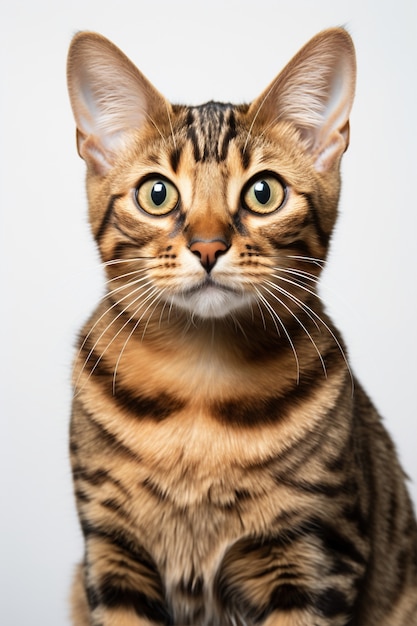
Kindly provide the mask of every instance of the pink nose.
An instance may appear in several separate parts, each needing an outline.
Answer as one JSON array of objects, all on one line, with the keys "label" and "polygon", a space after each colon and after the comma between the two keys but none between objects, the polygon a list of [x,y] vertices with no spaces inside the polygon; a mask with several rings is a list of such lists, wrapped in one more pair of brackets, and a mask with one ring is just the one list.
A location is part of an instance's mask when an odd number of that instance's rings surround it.
[{"label": "pink nose", "polygon": [[189,246],[190,251],[194,254],[199,257],[201,264],[208,273],[212,270],[217,261],[218,257],[225,253],[228,249],[227,243],[221,240],[211,240],[207,241],[201,240],[194,240]]}]

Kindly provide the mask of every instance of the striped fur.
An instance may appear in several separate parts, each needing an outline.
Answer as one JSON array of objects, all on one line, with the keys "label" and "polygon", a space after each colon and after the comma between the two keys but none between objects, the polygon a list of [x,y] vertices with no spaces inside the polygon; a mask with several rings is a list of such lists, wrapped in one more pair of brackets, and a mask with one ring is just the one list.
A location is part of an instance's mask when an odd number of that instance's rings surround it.
[{"label": "striped fur", "polygon": [[212,102],[196,107],[169,104],[117,48],[100,36],[83,32],[74,38],[68,60],[69,91],[76,121],[79,153],[87,162],[90,221],[107,276],[107,292],[81,333],[74,368],[74,396],[71,426],[71,458],[78,512],[85,540],[85,557],[77,571],[71,600],[74,626],[412,626],[417,624],[417,527],[394,447],[369,399],[351,373],[341,337],[326,314],[316,291],[336,216],[340,186],[339,163],[349,139],[348,119],[354,91],[355,63],[351,39],[342,29],[331,29],[310,41],[258,99],[248,106]]}]

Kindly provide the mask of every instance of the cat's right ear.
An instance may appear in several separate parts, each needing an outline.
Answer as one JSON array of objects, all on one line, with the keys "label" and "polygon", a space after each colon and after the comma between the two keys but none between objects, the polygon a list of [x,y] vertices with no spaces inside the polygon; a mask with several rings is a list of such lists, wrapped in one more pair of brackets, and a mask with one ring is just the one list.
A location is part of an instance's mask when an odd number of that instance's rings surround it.
[{"label": "cat's right ear", "polygon": [[313,158],[316,171],[325,172],[338,163],[349,142],[349,116],[353,101],[355,88],[356,66],[354,47],[349,34],[342,28],[334,28],[321,32],[302,48],[261,96],[251,104],[248,114],[254,121],[258,118],[268,128],[280,121],[288,121],[297,128],[306,150]]},{"label": "cat's right ear", "polygon": [[137,130],[160,113],[167,115],[171,106],[120,50],[107,39],[95,33],[80,32],[73,39],[68,53],[67,74],[69,95],[77,127],[77,136],[78,152],[95,174],[104,175],[111,169],[119,151],[126,146],[133,131]]}]

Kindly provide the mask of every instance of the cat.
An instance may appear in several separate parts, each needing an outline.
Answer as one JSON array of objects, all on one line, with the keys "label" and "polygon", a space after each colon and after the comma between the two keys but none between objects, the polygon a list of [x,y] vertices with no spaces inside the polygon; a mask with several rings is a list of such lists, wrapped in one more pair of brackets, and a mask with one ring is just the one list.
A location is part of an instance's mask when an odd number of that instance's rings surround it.
[{"label": "cat", "polygon": [[72,619],[75,626],[411,626],[417,624],[417,525],[395,448],[370,400],[351,372],[342,339],[326,313],[316,290],[336,218],[340,186],[340,160],[349,143],[349,117],[355,90],[356,61],[352,39],[344,29],[322,31],[303,47],[265,91],[249,105],[209,102],[200,106],[171,105],[115,46],[101,35],[82,31],[72,40],[68,60],[68,87],[77,127],[78,152],[86,162],[90,222],[107,277],[107,292],[81,332],[75,364],[70,450],[78,513],[85,541],[84,560],[77,570],[72,592]]}]

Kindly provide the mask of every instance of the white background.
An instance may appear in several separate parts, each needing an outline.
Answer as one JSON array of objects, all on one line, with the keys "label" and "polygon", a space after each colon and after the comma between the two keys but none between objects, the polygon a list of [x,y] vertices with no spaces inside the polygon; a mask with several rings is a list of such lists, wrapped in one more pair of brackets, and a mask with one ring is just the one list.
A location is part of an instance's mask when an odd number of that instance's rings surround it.
[{"label": "white background", "polygon": [[73,565],[81,557],[81,539],[74,510],[67,449],[70,402],[70,365],[76,332],[102,292],[103,282],[87,226],[83,163],[76,154],[74,126],[66,92],[65,67],[68,44],[75,31],[88,28],[102,33],[119,45],[166,96],[177,102],[199,103],[212,98],[241,102],[256,97],[304,42],[325,27],[346,24],[356,43],[359,70],[357,96],[351,120],[351,146],[344,160],[341,214],[322,293],[349,346],[353,367],[383,415],[397,443],[405,469],[412,478],[411,492],[417,502],[417,454],[416,207],[416,101],[417,21],[415,0],[299,0],[249,1],[73,0],[65,3],[54,0],[14,0],[1,5],[0,159],[1,247],[1,437],[0,626],[63,626],[68,624],[66,599]]}]

